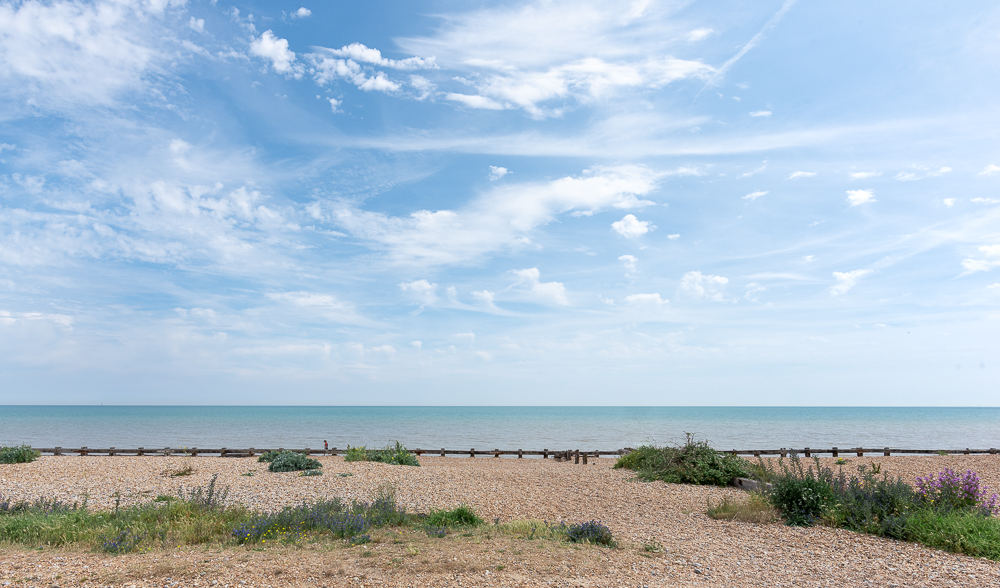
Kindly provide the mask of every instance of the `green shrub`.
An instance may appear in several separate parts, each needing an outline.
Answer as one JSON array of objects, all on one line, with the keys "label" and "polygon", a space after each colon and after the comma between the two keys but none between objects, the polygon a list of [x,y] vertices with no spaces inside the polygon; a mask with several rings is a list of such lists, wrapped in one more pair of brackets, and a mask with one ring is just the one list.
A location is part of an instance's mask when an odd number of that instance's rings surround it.
[{"label": "green shrub", "polygon": [[696,441],[688,433],[686,444],[678,447],[669,447],[643,446],[618,459],[614,467],[634,470],[640,478],[646,481],[660,480],[664,482],[726,486],[736,478],[747,476],[748,464],[742,458],[714,450],[704,441]]},{"label": "green shrub", "polygon": [[257,461],[261,463],[268,463],[273,462],[274,458],[280,455],[281,451],[275,450],[270,450],[265,452],[260,456],[259,456]]},{"label": "green shrub", "polygon": [[832,503],[834,496],[833,490],[828,482],[813,476],[798,477],[790,476],[776,479],[773,483],[773,488],[770,495],[771,502],[784,516],[788,525],[797,526],[811,526],[825,513]]},{"label": "green shrub", "polygon": [[344,460],[348,462],[361,461],[366,461],[383,463],[395,465],[420,466],[418,459],[412,454],[397,440],[394,445],[389,445],[382,449],[368,449],[364,446],[356,447],[353,448],[349,446]]},{"label": "green shrub", "polygon": [[364,461],[368,461],[368,453],[365,446],[355,447],[348,446],[344,459],[347,462]]},{"label": "green shrub", "polygon": [[293,451],[285,450],[274,457],[267,469],[272,472],[279,472],[302,471],[315,470],[322,467],[321,463],[317,460],[310,458],[305,455]]},{"label": "green shrub", "polygon": [[19,446],[6,446],[0,447],[0,463],[6,464],[29,463],[40,457],[41,453],[37,450],[27,445]]},{"label": "green shrub", "polygon": [[448,527],[477,526],[482,525],[484,521],[479,517],[475,513],[471,508],[465,505],[461,505],[451,510],[432,510],[425,519],[425,523],[429,526],[438,527]]},{"label": "green shrub", "polygon": [[976,557],[983,557],[1000,561],[1000,519],[983,515],[976,512],[949,511],[945,512],[928,509],[920,509],[906,516],[903,536],[899,538],[920,543],[927,546]]},{"label": "green shrub", "polygon": [[595,520],[590,520],[592,521],[566,526],[566,535],[570,542],[579,543],[589,543],[611,547],[615,547],[617,544],[610,529],[605,525]]}]

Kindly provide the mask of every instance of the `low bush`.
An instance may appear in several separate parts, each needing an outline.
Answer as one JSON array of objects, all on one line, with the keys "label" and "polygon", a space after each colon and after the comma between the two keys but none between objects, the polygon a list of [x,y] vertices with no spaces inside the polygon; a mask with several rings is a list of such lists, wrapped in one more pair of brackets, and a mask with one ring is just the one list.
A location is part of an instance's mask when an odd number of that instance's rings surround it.
[{"label": "low bush", "polygon": [[278,450],[270,450],[265,452],[259,456],[257,461],[260,463],[268,463],[273,462],[274,458],[281,454],[282,452]]},{"label": "low bush", "polygon": [[451,510],[432,510],[425,519],[425,523],[430,526],[447,527],[480,526],[485,522],[467,505],[461,505]]},{"label": "low bush", "polygon": [[905,518],[916,506],[916,495],[913,489],[900,478],[890,478],[887,473],[878,478],[879,468],[862,466],[857,467],[859,474],[846,477],[842,471],[839,476],[832,477],[831,487],[836,498],[836,506],[829,514],[831,524],[857,531],[896,538],[903,538]]},{"label": "low bush", "polygon": [[570,542],[579,543],[589,543],[612,547],[616,546],[617,544],[610,529],[603,524],[595,520],[566,526],[566,537]]},{"label": "low bush", "polygon": [[382,449],[368,449],[364,446],[356,447],[348,447],[344,460],[348,462],[362,461],[366,461],[390,464],[395,465],[420,466],[419,462],[415,455],[411,454],[398,440],[393,445],[389,445]]},{"label": "low bush", "polygon": [[303,454],[288,450],[285,450],[274,456],[267,470],[273,472],[280,472],[301,471],[316,470],[322,467],[320,462]]},{"label": "low bush", "polygon": [[34,461],[42,454],[37,450],[27,445],[20,446],[6,446],[0,447],[0,464],[9,464],[28,463]]},{"label": "low bush", "polygon": [[997,493],[987,497],[988,491],[985,486],[981,486],[977,473],[969,470],[963,474],[959,474],[949,469],[945,469],[936,476],[932,475],[916,478],[917,494],[924,503],[934,509],[946,511],[956,510],[963,511],[976,511],[983,516],[989,516],[999,511],[998,498]]},{"label": "low bush", "polygon": [[646,481],[659,480],[670,483],[702,484],[724,486],[730,484],[735,478],[748,476],[749,468],[747,462],[736,456],[716,451],[704,441],[695,441],[689,433],[685,444],[678,447],[669,447],[643,446],[618,459],[614,467],[634,470],[640,478]]}]

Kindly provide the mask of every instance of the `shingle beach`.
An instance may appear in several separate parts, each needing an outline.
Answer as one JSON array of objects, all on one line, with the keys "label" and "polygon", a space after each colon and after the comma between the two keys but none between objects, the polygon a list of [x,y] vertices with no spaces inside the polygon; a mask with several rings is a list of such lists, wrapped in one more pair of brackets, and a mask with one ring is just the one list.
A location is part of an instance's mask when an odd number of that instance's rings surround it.
[{"label": "shingle beach", "polygon": [[[116,557],[70,549],[34,551],[16,547],[0,547],[0,586],[105,585],[166,586],[860,586],[1000,586],[1000,564],[837,529],[788,527],[780,523],[760,525],[712,520],[704,514],[707,502],[742,495],[737,489],[638,482],[631,472],[611,469],[613,459],[594,460],[587,466],[550,460],[422,457],[420,469],[363,462],[347,463],[338,457],[322,457],[324,476],[309,477],[272,473],[251,457],[43,457],[31,464],[0,465],[0,496],[20,501],[43,497],[71,501],[87,499],[92,508],[112,508],[118,494],[124,503],[150,500],[160,494],[175,495],[180,487],[202,486],[218,473],[218,484],[230,487],[229,500],[267,510],[324,497],[368,499],[383,483],[395,485],[399,501],[413,512],[469,504],[487,521],[529,518],[573,523],[596,518],[609,526],[622,546],[616,549],[569,546],[504,537],[473,541],[451,538],[436,541],[411,537],[393,543],[377,540],[367,550],[279,547],[258,551],[235,547],[186,548]],[[992,490],[1000,489],[1000,459],[996,456],[850,457],[846,472],[863,463],[880,462],[884,470],[908,480],[944,469],[975,470]],[[194,475],[171,478],[168,473],[191,465]],[[659,544],[666,550],[654,553],[643,550],[642,544]]]}]

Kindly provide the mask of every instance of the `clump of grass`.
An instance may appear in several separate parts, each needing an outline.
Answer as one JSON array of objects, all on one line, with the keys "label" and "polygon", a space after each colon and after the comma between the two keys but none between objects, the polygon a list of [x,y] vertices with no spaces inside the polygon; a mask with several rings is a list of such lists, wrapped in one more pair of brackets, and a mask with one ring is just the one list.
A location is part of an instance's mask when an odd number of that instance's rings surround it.
[{"label": "clump of grass", "polygon": [[490,528],[491,532],[494,531],[504,534],[531,540],[538,539],[543,539],[566,540],[566,525],[553,524],[546,521],[534,519],[522,519],[503,523],[496,523]]},{"label": "clump of grass", "polygon": [[22,445],[18,446],[6,446],[0,447],[0,463],[5,464],[11,464],[28,463],[34,461],[42,454],[37,450],[27,445]]},{"label": "clump of grass", "polygon": [[425,519],[426,524],[431,526],[448,527],[475,527],[483,524],[484,522],[471,508],[465,505],[461,505],[451,510],[432,510]]},{"label": "clump of grass", "polygon": [[184,467],[176,469],[168,469],[163,471],[161,475],[172,477],[181,477],[191,475],[196,472],[192,465],[186,464]]},{"label": "clump of grass", "polygon": [[567,539],[571,542],[578,543],[588,543],[610,547],[614,547],[618,545],[610,529],[605,525],[595,520],[589,521],[567,526],[565,531]]},{"label": "clump of grass", "polygon": [[729,485],[734,478],[747,476],[749,469],[747,462],[741,458],[714,450],[704,441],[696,441],[690,433],[684,445],[676,447],[657,447],[653,445],[643,446],[619,458],[614,467],[635,470],[639,478],[648,481],[659,480],[670,483],[702,484],[724,486]]},{"label": "clump of grass", "polygon": [[228,486],[221,489],[216,488],[217,479],[219,474],[214,474],[209,483],[203,487],[199,486],[188,490],[186,495],[183,486],[178,489],[178,495],[181,500],[194,506],[207,511],[215,511],[223,508],[228,495],[229,490]]},{"label": "clump of grass", "polygon": [[317,469],[313,470],[306,470],[299,474],[299,477],[303,477],[322,476],[323,472],[320,470]]},{"label": "clump of grass", "polygon": [[755,523],[767,523],[781,520],[781,513],[772,506],[767,496],[758,492],[749,493],[747,500],[732,500],[728,497],[724,497],[722,501],[715,505],[709,503],[706,514],[713,519],[728,520]]},{"label": "clump of grass", "polygon": [[351,462],[358,461],[366,461],[398,465],[414,466],[419,467],[419,462],[415,455],[411,454],[398,440],[382,449],[368,449],[364,446],[356,447],[349,447],[345,456],[345,461]]},{"label": "clump of grass", "polygon": [[300,453],[288,450],[286,450],[274,455],[267,469],[272,472],[281,472],[300,471],[317,470],[322,467],[321,463],[317,460]]}]

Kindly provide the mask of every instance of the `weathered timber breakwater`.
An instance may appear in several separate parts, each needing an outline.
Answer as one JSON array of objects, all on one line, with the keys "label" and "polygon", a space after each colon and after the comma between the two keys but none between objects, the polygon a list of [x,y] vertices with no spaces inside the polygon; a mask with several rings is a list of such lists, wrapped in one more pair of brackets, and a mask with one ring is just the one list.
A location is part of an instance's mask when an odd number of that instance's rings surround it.
[{"label": "weathered timber breakwater", "polygon": [[[71,448],[56,447],[46,448],[34,448],[44,455],[62,456],[73,455],[86,456],[90,455],[123,456],[192,456],[253,457],[267,452],[288,450],[309,455],[336,456],[346,453],[346,449],[331,448],[323,449],[301,448],[201,448],[195,447],[165,448],[91,448],[87,447]],[[954,449],[865,448],[861,447],[843,448],[805,448],[799,449],[794,448],[727,450],[722,452],[734,455],[761,457],[773,456],[786,457],[796,455],[808,458],[827,455],[836,458],[842,454],[863,457],[867,455],[996,455],[1000,450],[995,448],[983,449]],[[450,456],[469,457],[531,457],[561,461],[573,460],[577,463],[587,463],[589,458],[598,458],[602,456],[619,456],[629,453],[634,448],[625,448],[614,450],[543,450],[506,449],[478,450],[474,448],[466,449],[407,449],[407,451],[419,457],[424,455],[444,457]]]}]

